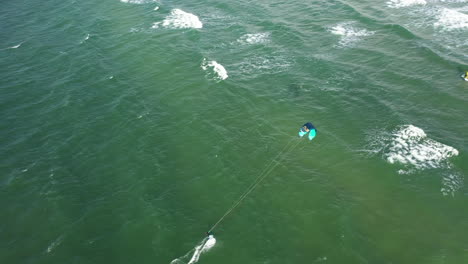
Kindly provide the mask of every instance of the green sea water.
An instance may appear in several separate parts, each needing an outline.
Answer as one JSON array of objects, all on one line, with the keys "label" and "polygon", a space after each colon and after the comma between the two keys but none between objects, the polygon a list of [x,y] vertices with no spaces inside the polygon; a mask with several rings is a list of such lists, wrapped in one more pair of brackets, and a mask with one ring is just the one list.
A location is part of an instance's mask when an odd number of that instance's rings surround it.
[{"label": "green sea water", "polygon": [[[246,199],[214,229],[217,245],[201,255],[198,263],[237,263],[455,264],[468,263],[468,83],[459,78],[468,68],[468,2],[464,0],[434,0],[246,1],[153,1],[135,0],[73,1],[7,1],[0,4],[0,149],[0,263],[169,263],[190,251],[270,163],[276,166]],[[296,136],[300,126],[310,120],[318,129],[318,136],[312,141]],[[280,152],[291,142],[298,145],[289,152]]]}]

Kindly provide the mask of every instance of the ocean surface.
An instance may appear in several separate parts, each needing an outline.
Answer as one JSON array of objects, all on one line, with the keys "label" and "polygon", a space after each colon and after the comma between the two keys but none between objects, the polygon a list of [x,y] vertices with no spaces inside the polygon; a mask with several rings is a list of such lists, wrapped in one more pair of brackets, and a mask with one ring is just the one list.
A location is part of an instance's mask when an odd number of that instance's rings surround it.
[{"label": "ocean surface", "polygon": [[[72,0],[22,1],[4,0],[0,8],[0,154],[0,264],[92,264],[96,263],[227,264],[251,263],[266,264],[460,264],[468,263],[468,83],[459,77],[468,69],[468,0],[394,0],[230,1]],[[309,121],[319,129],[316,139],[298,138],[298,128]],[[258,184],[225,218],[221,218],[260,176]],[[212,239],[206,242],[206,233],[220,218]]]}]

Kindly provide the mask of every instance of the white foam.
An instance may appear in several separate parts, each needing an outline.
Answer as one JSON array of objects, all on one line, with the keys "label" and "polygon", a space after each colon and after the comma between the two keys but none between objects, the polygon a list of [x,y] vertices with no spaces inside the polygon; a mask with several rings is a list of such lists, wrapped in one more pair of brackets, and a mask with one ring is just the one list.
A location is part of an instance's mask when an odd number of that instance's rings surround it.
[{"label": "white foam", "polygon": [[441,191],[444,196],[450,195],[454,196],[456,191],[460,189],[463,185],[463,177],[456,173],[449,173],[451,174],[446,174],[442,179],[442,186]]},{"label": "white foam", "polygon": [[201,244],[196,247],[193,255],[188,264],[192,264],[197,263],[201,254],[206,252],[212,248],[216,243],[216,238],[215,240],[214,236],[210,235],[204,244]]},{"label": "white foam", "polygon": [[157,22],[153,24],[152,28],[157,28],[161,27],[173,29],[194,28],[198,28],[198,29],[203,27],[202,23],[196,15],[189,13],[186,12],[179,9],[173,9],[169,15],[161,22]]},{"label": "white foam", "polygon": [[390,144],[388,153],[385,154],[386,160],[390,163],[398,163],[412,166],[417,169],[436,168],[440,168],[446,166],[445,162],[448,158],[459,155],[458,151],[454,148],[428,138],[424,131],[421,129],[412,125],[403,126],[403,127],[393,134],[393,138]]},{"label": "white foam", "polygon": [[213,235],[211,235],[209,236],[207,241],[203,247],[203,252],[207,252],[208,251],[215,246],[216,242],[216,240]]},{"label": "white foam", "polygon": [[439,28],[450,31],[450,30],[463,29],[468,29],[468,15],[453,9],[443,8],[440,12],[437,17],[438,20],[434,23],[434,27]]},{"label": "white foam", "polygon": [[440,0],[436,2],[451,3],[464,3],[468,2],[468,0]]},{"label": "white foam", "polygon": [[288,69],[292,64],[291,59],[281,54],[276,54],[272,56],[251,56],[245,59],[240,63],[238,65],[239,70],[245,75],[252,76],[256,76],[259,74],[267,73],[270,74],[279,73],[284,71]]},{"label": "white foam", "polygon": [[124,3],[137,4],[143,4],[152,2],[156,2],[156,0],[119,0]]},{"label": "white foam", "polygon": [[237,41],[238,43],[245,44],[261,44],[269,42],[270,34],[271,33],[266,32],[264,33],[258,33],[250,34],[246,34],[240,37]]},{"label": "white foam", "polygon": [[204,58],[201,64],[201,68],[207,72],[207,76],[219,80],[224,80],[228,78],[228,75],[226,69],[220,64],[215,61],[209,61]]},{"label": "white foam", "polygon": [[18,43],[20,44],[9,47],[9,49],[14,49],[19,48],[22,44],[23,43]]},{"label": "white foam", "polygon": [[90,38],[90,34],[87,34],[85,38],[80,42],[81,44],[88,40]]},{"label": "white foam", "polygon": [[[172,261],[171,260],[171,264],[192,264],[197,263],[202,253],[208,252],[209,250],[215,246],[216,242],[216,240],[213,235],[209,235],[208,237],[204,239],[193,249],[185,255],[183,257],[177,258]],[[189,261],[185,262],[188,258],[191,254],[191,257]]]},{"label": "white foam", "polygon": [[22,42],[18,44],[13,46],[8,47],[1,49],[0,50],[15,49],[19,48],[24,42]]},{"label": "white foam", "polygon": [[329,30],[331,33],[342,37],[339,43],[340,46],[346,46],[359,40],[363,37],[369,36],[374,34],[374,32],[366,30],[367,29],[360,29],[353,26],[353,22],[344,22],[336,25]]},{"label": "white foam", "polygon": [[47,253],[50,253],[51,252],[58,246],[62,243],[64,236],[62,235],[60,236],[48,246],[47,251]]},{"label": "white foam", "polygon": [[424,0],[390,0],[387,2],[387,6],[393,8],[399,8],[411,6],[418,5],[425,5],[428,3]]}]

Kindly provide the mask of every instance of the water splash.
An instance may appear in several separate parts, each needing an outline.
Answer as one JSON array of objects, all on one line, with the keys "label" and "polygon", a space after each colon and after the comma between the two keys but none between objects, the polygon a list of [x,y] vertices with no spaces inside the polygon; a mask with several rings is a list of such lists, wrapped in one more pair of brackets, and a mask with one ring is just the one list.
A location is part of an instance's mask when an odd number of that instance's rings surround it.
[{"label": "water splash", "polygon": [[24,42],[22,42],[18,44],[13,46],[8,47],[1,49],[0,50],[12,49],[16,49],[20,47]]},{"label": "water splash", "polygon": [[201,242],[185,255],[176,259],[172,260],[170,264],[193,264],[197,263],[201,255],[202,254],[207,252],[212,248],[214,247],[216,243],[216,238],[212,235],[207,236],[209,237],[204,238]]}]

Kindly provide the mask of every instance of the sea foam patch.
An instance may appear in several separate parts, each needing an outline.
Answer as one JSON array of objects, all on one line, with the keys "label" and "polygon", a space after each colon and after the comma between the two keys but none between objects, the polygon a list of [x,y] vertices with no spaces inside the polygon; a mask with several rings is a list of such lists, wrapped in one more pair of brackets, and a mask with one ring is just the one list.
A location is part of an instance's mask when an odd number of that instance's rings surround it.
[{"label": "sea foam patch", "polygon": [[119,0],[124,3],[137,4],[143,4],[147,3],[156,2],[156,0]]},{"label": "sea foam patch", "polygon": [[443,8],[440,12],[437,17],[437,21],[434,23],[434,27],[443,29],[444,30],[448,30],[448,31],[460,29],[468,29],[468,15],[453,9],[445,8]]},{"label": "sea foam patch", "polygon": [[161,27],[173,29],[196,28],[198,29],[203,27],[202,23],[196,15],[189,13],[179,9],[173,9],[169,15],[161,22],[157,22],[153,24],[152,28],[159,28]]},{"label": "sea foam patch", "polygon": [[266,32],[262,33],[246,34],[245,34],[238,39],[237,42],[243,44],[263,44],[269,42],[270,38],[270,33]]},{"label": "sea foam patch", "polygon": [[391,133],[378,130],[374,130],[367,136],[369,143],[366,150],[359,150],[365,153],[373,155],[377,154],[381,154],[386,161],[392,164],[399,164],[404,166],[396,172],[401,175],[411,175],[429,169],[433,172],[441,176],[441,192],[444,196],[449,195],[455,195],[456,191],[463,187],[463,174],[451,163],[449,159],[459,154],[458,150],[450,146],[441,143],[429,138],[422,129],[412,125],[403,125]]},{"label": "sea foam patch", "polygon": [[428,3],[424,0],[391,0],[387,2],[387,6],[393,8],[399,8],[412,6],[417,5],[425,5]]},{"label": "sea foam patch", "polygon": [[460,174],[451,172],[444,175],[443,176],[441,185],[442,185],[441,189],[441,193],[445,196],[450,195],[454,196],[455,192],[460,189],[463,185],[463,178]]},{"label": "sea foam patch", "polygon": [[393,134],[393,138],[389,146],[388,151],[385,155],[386,160],[391,164],[398,163],[418,169],[437,168],[446,167],[448,158],[459,155],[459,151],[450,146],[445,145],[429,138],[427,136],[423,130],[413,125],[408,125],[402,127]]},{"label": "sea foam patch", "polygon": [[276,74],[287,70],[294,64],[291,58],[283,54],[283,51],[279,51],[272,55],[261,55],[251,56],[245,59],[238,64],[234,65],[244,77],[255,77],[259,75],[266,74]]},{"label": "sea foam patch", "polygon": [[205,58],[204,58],[201,64],[201,68],[207,73],[207,77],[211,79],[218,80],[224,80],[228,78],[228,74],[226,70],[222,65],[215,61],[209,61]]},{"label": "sea foam patch", "polygon": [[332,27],[329,31],[333,34],[337,35],[342,37],[341,38],[339,44],[341,46],[348,46],[358,41],[363,37],[369,36],[374,34],[374,32],[366,30],[367,29],[362,29],[355,27],[353,22],[344,22],[336,25]]}]

